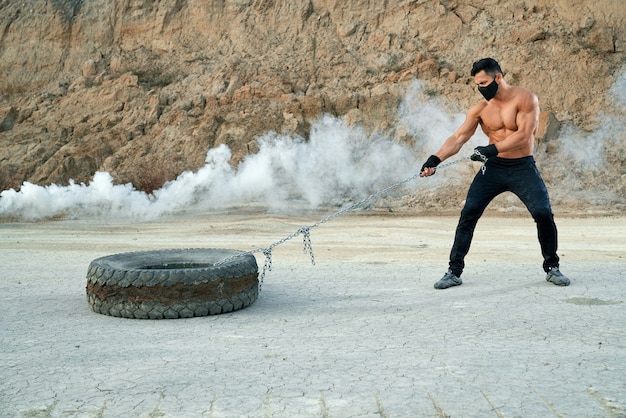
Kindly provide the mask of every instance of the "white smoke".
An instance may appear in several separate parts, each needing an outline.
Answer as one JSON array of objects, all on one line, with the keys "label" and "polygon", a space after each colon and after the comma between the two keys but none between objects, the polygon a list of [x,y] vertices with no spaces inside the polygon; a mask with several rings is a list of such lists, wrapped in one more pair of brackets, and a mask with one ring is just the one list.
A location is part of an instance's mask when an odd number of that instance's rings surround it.
[{"label": "white smoke", "polygon": [[599,170],[604,168],[607,148],[623,145],[624,135],[626,131],[626,120],[623,115],[626,110],[626,69],[617,76],[609,92],[609,96],[615,107],[608,108],[596,116],[598,128],[591,132],[586,132],[571,124],[565,124],[561,130],[559,137],[561,144],[561,151],[570,161],[571,169],[592,170]]},{"label": "white smoke", "polygon": [[[561,129],[560,135],[561,141],[560,151],[565,157],[569,157],[567,161],[571,169],[594,170],[598,170],[602,168],[604,164],[603,156],[605,151],[605,144],[609,137],[607,130],[599,130],[592,132],[586,132],[582,131],[577,127],[571,124],[565,124]],[[608,121],[611,119],[606,117],[600,117],[604,120]]]},{"label": "white smoke", "polygon": [[608,210],[612,209],[619,210],[626,202],[624,196],[624,160],[623,156],[626,151],[626,70],[623,70],[616,78],[610,90],[607,102],[613,102],[597,115],[594,131],[586,131],[570,123],[562,124],[556,148],[550,153],[539,154],[542,171],[550,173],[556,187],[550,192],[556,201],[567,204],[597,206]]},{"label": "white smoke", "polygon": [[145,193],[137,192],[131,184],[121,185],[113,185],[111,176],[107,173],[97,172],[88,186],[84,184],[77,185],[72,180],[68,186],[59,186],[54,184],[43,187],[25,181],[18,193],[12,189],[0,192],[0,215],[16,217],[25,220],[33,220],[51,217],[61,214],[65,214],[70,217],[76,217],[82,214],[96,214],[116,216],[145,216],[151,203],[149,198]]}]

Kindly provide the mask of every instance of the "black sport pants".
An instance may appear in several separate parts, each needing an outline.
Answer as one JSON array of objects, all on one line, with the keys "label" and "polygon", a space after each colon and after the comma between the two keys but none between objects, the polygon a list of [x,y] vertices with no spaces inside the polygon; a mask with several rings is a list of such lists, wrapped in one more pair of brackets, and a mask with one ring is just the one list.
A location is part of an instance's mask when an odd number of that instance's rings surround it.
[{"label": "black sport pants", "polygon": [[465,205],[462,211],[456,231],[454,243],[450,255],[449,267],[453,274],[460,277],[465,266],[464,259],[469,251],[475,228],[479,219],[490,202],[498,195],[507,191],[511,192],[518,196],[528,209],[537,225],[538,237],[544,261],[543,268],[546,272],[552,267],[559,267],[559,258],[557,254],[557,231],[546,187],[536,167],[533,156],[516,159],[506,159],[495,157],[491,158],[486,162],[484,175],[482,170],[477,173],[468,191]]}]

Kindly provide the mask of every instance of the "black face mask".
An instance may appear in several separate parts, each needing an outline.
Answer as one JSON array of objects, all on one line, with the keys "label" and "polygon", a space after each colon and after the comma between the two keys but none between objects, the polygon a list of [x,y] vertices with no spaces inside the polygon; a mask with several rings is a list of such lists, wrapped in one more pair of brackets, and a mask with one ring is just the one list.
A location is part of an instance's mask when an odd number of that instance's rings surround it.
[{"label": "black face mask", "polygon": [[489,85],[482,87],[483,86],[478,86],[478,91],[482,94],[484,98],[488,101],[495,97],[496,94],[498,89],[498,85],[495,79],[494,77],[494,79]]}]

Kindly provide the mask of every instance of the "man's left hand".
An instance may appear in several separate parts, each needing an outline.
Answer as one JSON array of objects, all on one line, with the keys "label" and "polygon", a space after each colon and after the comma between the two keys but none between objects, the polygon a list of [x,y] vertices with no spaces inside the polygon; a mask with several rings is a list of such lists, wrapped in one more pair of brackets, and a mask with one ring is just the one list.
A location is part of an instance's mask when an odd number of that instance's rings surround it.
[{"label": "man's left hand", "polygon": [[487,146],[479,146],[474,149],[474,152],[470,158],[471,160],[476,161],[485,161],[491,157],[495,157],[498,153],[498,151],[495,144],[491,144]]},{"label": "man's left hand", "polygon": [[420,177],[427,177],[432,175],[435,174],[436,168],[441,162],[441,159],[435,155],[431,155],[423,165],[420,172]]}]

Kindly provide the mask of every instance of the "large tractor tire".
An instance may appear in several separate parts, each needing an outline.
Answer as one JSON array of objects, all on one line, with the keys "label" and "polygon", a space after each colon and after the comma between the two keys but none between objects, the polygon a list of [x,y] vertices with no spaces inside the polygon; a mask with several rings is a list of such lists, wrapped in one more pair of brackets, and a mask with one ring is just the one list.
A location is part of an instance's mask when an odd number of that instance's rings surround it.
[{"label": "large tractor tire", "polygon": [[[258,297],[258,268],[255,257],[251,254],[225,249],[175,249],[124,253],[102,257],[92,261],[88,269],[86,290],[89,304],[95,312],[111,316],[144,319],[170,319],[212,315],[230,312],[246,307],[253,303]],[[227,262],[218,265],[214,263],[233,257]]]}]

